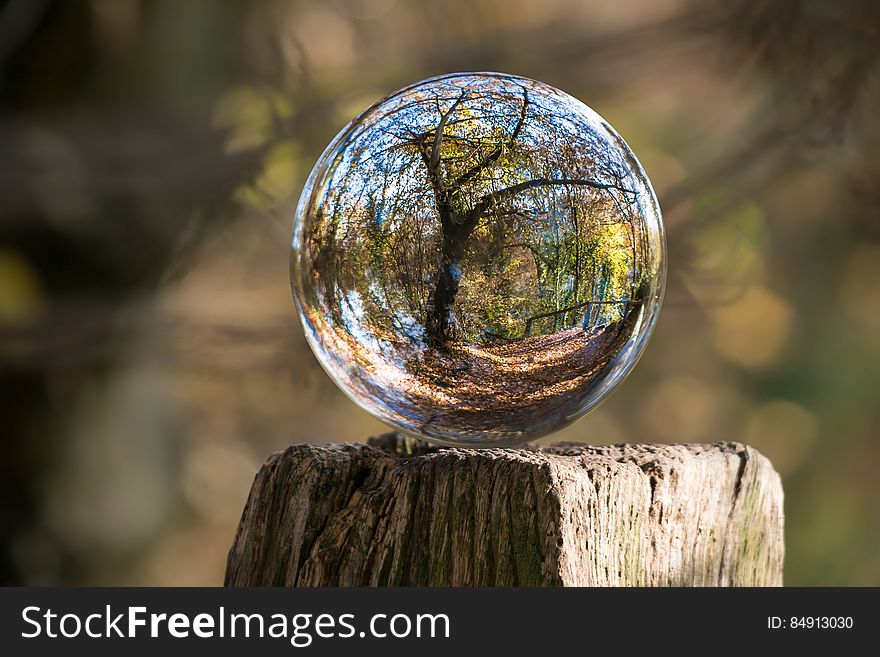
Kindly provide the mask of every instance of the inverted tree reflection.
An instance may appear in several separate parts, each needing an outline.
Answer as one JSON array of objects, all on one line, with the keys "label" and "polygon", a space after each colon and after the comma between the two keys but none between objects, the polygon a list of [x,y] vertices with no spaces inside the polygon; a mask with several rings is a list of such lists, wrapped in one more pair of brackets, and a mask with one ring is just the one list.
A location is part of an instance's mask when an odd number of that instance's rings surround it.
[{"label": "inverted tree reflection", "polygon": [[[295,247],[307,315],[318,329],[314,339],[326,342],[328,330],[350,347],[339,346],[343,367],[355,360],[365,372],[404,368],[416,383],[397,403],[410,406],[428,382],[460,390],[456,405],[485,410],[487,401],[477,402],[461,378],[468,372],[484,369],[482,382],[502,404],[510,401],[513,387],[525,381],[523,402],[536,401],[536,391],[596,373],[629,341],[640,305],[654,290],[659,264],[659,218],[649,189],[628,149],[603,121],[572,98],[541,83],[495,74],[447,76],[405,89],[364,113],[339,137],[315,175]],[[555,368],[536,377],[538,366],[505,372],[499,347],[512,357],[548,348],[539,338],[566,333],[577,343],[604,335],[601,349],[586,343],[575,349],[574,378]],[[400,372],[377,386],[376,376],[356,375],[350,383],[372,399],[394,396]]]}]

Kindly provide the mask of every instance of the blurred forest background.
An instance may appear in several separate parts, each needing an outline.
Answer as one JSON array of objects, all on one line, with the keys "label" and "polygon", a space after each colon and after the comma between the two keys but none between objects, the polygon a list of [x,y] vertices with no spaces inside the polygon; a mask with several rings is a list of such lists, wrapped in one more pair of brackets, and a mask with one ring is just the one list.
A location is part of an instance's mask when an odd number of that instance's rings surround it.
[{"label": "blurred forest background", "polygon": [[767,454],[783,476],[786,491],[787,585],[880,585],[880,148],[880,4],[869,0],[640,0],[272,0],[249,2],[145,0],[11,0],[0,3],[0,463],[0,582],[34,584],[220,584],[233,532],[255,471],[269,453],[296,442],[359,441],[384,429],[338,392],[306,347],[290,298],[287,257],[293,207],[313,162],[336,132],[365,106],[409,82],[454,70],[499,70],[541,79],[582,99],[616,127],[638,154],[657,190],[668,228],[670,275],[666,303],[652,343],[634,373],[602,407],[553,439],[617,442],[745,441]]}]

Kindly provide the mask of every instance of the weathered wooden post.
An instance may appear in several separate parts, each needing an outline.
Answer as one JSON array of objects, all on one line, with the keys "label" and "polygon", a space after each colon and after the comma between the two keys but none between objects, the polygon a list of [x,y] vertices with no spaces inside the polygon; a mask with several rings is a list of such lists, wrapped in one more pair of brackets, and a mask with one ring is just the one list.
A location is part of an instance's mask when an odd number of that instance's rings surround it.
[{"label": "weathered wooden post", "polygon": [[737,443],[673,445],[623,445],[599,447],[570,443],[514,450],[433,449],[395,434],[385,434],[366,445],[294,446],[271,456],[256,477],[228,558],[227,586],[285,585],[572,586],[781,585],[783,558],[783,494],[780,479],[768,460],[753,449]]}]

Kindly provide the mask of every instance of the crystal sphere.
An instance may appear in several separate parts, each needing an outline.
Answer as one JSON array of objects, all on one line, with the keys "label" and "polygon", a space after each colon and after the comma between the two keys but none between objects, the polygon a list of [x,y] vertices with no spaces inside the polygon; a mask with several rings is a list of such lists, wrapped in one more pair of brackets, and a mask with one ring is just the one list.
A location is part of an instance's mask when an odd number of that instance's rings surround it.
[{"label": "crystal sphere", "polygon": [[499,73],[460,73],[429,79],[399,90],[365,110],[335,137],[313,168],[296,209],[291,256],[291,286],[307,339],[322,366],[345,393],[377,418],[402,431],[439,444],[482,447],[515,445],[564,427],[596,406],[629,373],[646,345],[658,315],[665,283],[665,241],[660,209],[649,180],[630,148],[608,123],[580,101],[545,83]]}]

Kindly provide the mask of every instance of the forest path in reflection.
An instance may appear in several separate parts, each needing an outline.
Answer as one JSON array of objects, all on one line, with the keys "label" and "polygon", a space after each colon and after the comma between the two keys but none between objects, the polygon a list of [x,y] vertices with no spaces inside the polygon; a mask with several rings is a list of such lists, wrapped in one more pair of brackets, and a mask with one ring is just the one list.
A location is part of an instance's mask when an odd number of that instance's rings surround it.
[{"label": "forest path in reflection", "polygon": [[578,412],[587,391],[597,383],[597,377],[617,355],[626,343],[641,313],[633,308],[624,320],[586,330],[576,326],[547,335],[526,337],[490,346],[467,345],[453,341],[447,350],[419,350],[396,344],[397,357],[405,359],[408,375],[398,382],[398,390],[404,394],[389,395],[390,387],[374,386],[372,382],[381,381],[389,365],[375,352],[368,351],[345,333],[335,335],[349,350],[351,363],[359,363],[357,368],[350,367],[351,382],[383,404],[402,428],[432,434],[435,423],[447,430],[451,427],[461,436],[492,435],[494,440],[503,441],[515,438],[522,431],[531,431],[560,416]]}]

